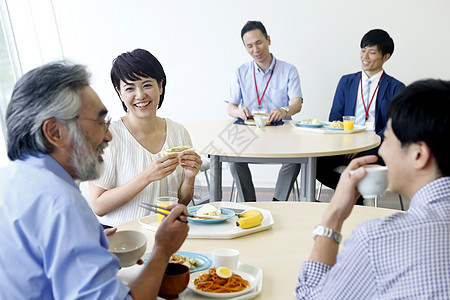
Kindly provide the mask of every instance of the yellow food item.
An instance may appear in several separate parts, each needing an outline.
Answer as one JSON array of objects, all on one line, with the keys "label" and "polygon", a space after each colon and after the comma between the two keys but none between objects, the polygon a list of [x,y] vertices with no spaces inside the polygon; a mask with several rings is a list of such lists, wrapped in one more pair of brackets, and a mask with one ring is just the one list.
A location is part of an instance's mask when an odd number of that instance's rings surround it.
[{"label": "yellow food item", "polygon": [[238,215],[239,218],[236,223],[237,226],[244,229],[251,228],[255,227],[260,225],[264,217],[260,211],[258,210],[251,210],[246,212],[245,212]]},{"label": "yellow food item", "polygon": [[328,127],[337,128],[344,128],[344,123],[341,121],[332,121],[328,126]]},{"label": "yellow food item", "polygon": [[218,276],[225,279],[231,277],[232,273],[231,270],[226,267],[220,267],[216,269],[216,272],[217,276]]}]

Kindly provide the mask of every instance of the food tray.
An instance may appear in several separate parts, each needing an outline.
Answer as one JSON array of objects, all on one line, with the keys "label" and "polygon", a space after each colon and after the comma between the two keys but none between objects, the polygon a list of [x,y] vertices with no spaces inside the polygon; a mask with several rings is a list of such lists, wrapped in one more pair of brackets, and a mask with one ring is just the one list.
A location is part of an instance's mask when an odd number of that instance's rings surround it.
[{"label": "food tray", "polygon": [[[244,120],[244,124],[247,125],[251,125],[256,126],[255,120],[253,119],[246,119],[248,120]],[[270,125],[271,123],[272,122],[268,121],[267,120],[266,125]]]},{"label": "food tray", "polygon": [[[255,277],[257,282],[255,289],[245,294],[235,297],[227,298],[230,300],[241,300],[252,299],[261,293],[262,289],[263,281],[263,270],[260,268],[240,262],[238,264],[238,271],[244,272],[249,274]],[[133,265],[135,266],[120,269],[117,274],[118,278],[125,284],[128,285],[135,280],[144,267],[143,265]],[[180,294],[178,300],[208,300],[214,298],[211,298],[199,295],[187,288],[187,289]],[[212,253],[200,253],[210,257]],[[163,298],[157,297],[158,300],[164,300]]]},{"label": "food tray", "polygon": [[308,127],[304,127],[295,125],[295,123],[292,123],[294,127],[302,131],[325,134],[351,134],[365,131],[366,130],[366,126],[362,126],[354,125],[354,129],[350,131],[349,129],[348,131],[341,129],[343,130],[337,130],[329,129],[325,127],[314,128]]},{"label": "food tray", "polygon": [[[251,299],[255,298],[258,294],[260,294],[262,290],[263,278],[263,270],[260,268],[240,262],[239,261],[238,267],[238,271],[244,272],[251,275],[255,277],[257,283],[255,288],[251,291],[245,294],[239,296],[227,298],[227,299],[232,300],[242,300]],[[214,298],[206,297],[198,294],[188,288],[180,294],[178,299],[183,300],[205,300],[216,299]],[[209,253],[205,255],[210,255]],[[162,298],[157,298],[160,299]]]},{"label": "food tray", "polygon": [[[218,207],[230,208],[235,209],[253,210],[257,209],[263,214],[264,218],[260,225],[249,229],[243,229],[236,226],[237,216],[235,216],[221,223],[207,224],[200,224],[192,222],[189,222],[190,229],[187,238],[196,239],[231,239],[261,231],[266,230],[272,227],[274,223],[274,220],[270,211],[263,209],[238,203],[230,202],[213,202],[212,204]],[[150,215],[139,219],[139,223],[145,228],[149,230],[156,231],[158,228],[157,215]]]}]

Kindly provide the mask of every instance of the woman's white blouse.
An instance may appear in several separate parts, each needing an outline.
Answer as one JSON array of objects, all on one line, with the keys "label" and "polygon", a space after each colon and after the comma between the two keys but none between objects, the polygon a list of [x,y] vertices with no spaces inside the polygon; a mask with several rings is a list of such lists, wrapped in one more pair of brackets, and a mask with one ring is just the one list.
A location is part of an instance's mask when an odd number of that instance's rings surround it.
[{"label": "woman's white blouse", "polygon": [[[163,152],[177,146],[193,146],[189,134],[184,126],[169,119],[165,118],[166,124],[166,140],[160,152],[153,154],[143,147],[131,134],[121,120],[112,122],[110,129],[113,137],[109,145],[104,151],[103,157],[105,164],[105,170],[101,177],[93,182],[95,185],[108,190],[123,185],[135,177],[140,173],[152,162],[163,155]],[[176,196],[184,178],[184,172],[182,167],[178,166],[174,172],[165,178],[151,183],[139,193],[136,197],[126,204],[102,217],[98,217],[101,223],[106,225],[115,226],[147,215],[151,212],[140,207],[139,203],[143,202],[154,203],[154,199],[160,196]]]}]

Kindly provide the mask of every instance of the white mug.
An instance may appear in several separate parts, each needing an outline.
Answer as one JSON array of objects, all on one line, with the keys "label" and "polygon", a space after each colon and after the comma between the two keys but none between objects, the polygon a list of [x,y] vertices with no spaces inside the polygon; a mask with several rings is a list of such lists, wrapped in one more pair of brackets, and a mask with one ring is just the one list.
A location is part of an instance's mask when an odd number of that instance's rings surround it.
[{"label": "white mug", "polygon": [[216,249],[212,251],[212,258],[214,267],[218,268],[221,267],[226,267],[233,271],[237,270],[239,258],[239,251],[234,249],[228,248],[219,248],[221,249]]}]

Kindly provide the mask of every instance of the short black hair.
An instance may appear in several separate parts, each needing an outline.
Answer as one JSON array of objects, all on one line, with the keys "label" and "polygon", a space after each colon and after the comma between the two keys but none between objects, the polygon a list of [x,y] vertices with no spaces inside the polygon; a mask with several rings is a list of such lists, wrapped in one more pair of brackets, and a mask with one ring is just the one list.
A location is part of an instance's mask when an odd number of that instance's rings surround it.
[{"label": "short black hair", "polygon": [[[113,64],[111,70],[111,80],[114,87],[120,98],[119,91],[120,91],[120,81],[126,82],[139,80],[139,77],[150,77],[155,79],[158,83],[162,85],[162,93],[157,108],[160,108],[163,102],[164,98],[166,82],[167,82],[164,70],[162,66],[155,56],[152,55],[149,51],[139,48],[129,52],[123,53],[113,60]],[[121,100],[124,111],[127,112],[127,108],[121,99]]]},{"label": "short black hair", "polygon": [[243,38],[244,34],[250,31],[258,29],[258,31],[259,29],[267,40],[268,37],[267,32],[263,24],[259,21],[248,21],[244,26],[241,31],[241,38],[243,42]]},{"label": "short black hair", "polygon": [[388,115],[391,119],[391,126],[394,133],[404,147],[421,141],[425,142],[430,149],[436,160],[438,167],[444,176],[450,176],[450,157],[448,154],[448,148],[445,142],[450,136],[450,81],[428,79],[415,82],[399,91],[392,99],[388,108]]},{"label": "short black hair", "polygon": [[393,40],[386,31],[385,31],[381,29],[373,29],[366,33],[361,40],[361,41],[360,45],[361,49],[366,47],[369,46],[377,46],[383,56],[390,53],[391,57],[394,51],[394,44]]}]

